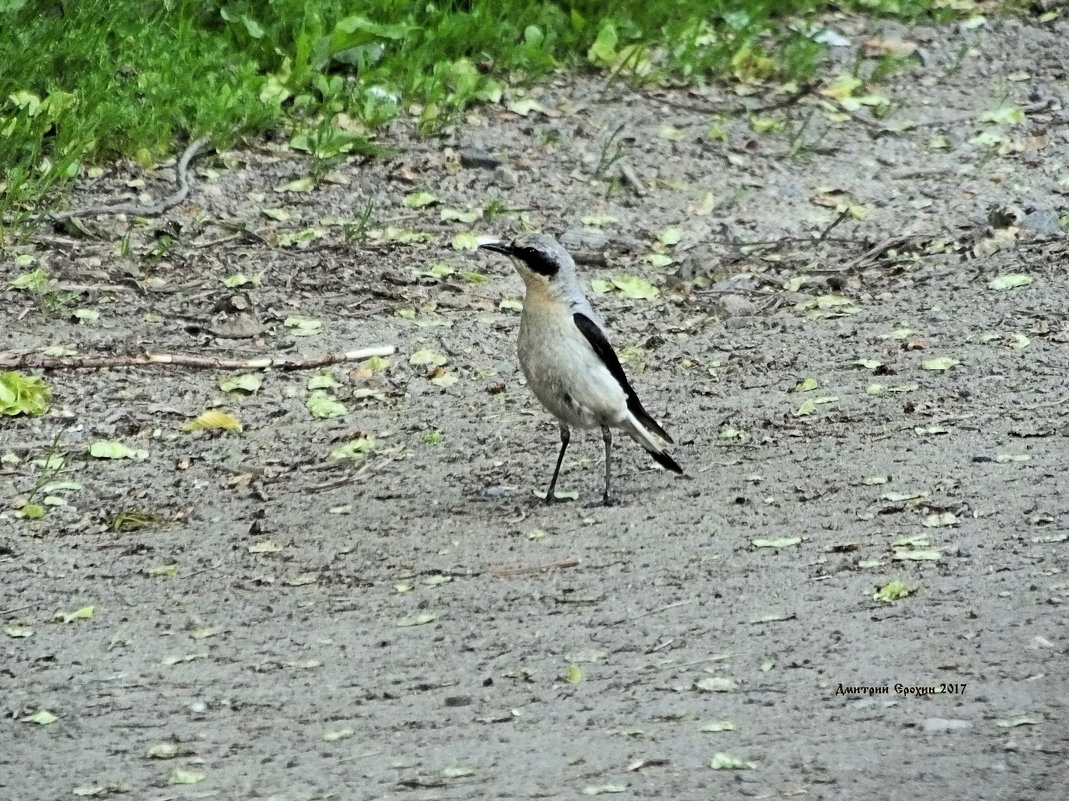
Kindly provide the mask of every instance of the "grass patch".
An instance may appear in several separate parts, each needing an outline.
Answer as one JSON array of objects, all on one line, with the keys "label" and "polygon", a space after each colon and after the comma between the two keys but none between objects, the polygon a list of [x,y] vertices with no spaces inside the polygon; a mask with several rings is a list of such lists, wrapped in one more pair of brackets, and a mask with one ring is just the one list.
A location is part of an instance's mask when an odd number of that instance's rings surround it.
[{"label": "grass patch", "polygon": [[[217,147],[282,126],[294,147],[311,153],[320,165],[354,152],[373,152],[374,130],[400,114],[413,114],[425,130],[445,125],[470,103],[498,100],[509,86],[532,80],[561,67],[590,66],[630,80],[698,82],[724,73],[749,81],[803,79],[815,71],[822,48],[809,35],[813,16],[830,5],[818,0],[674,0],[662,4],[645,0],[391,0],[237,0],[222,4],[208,0],[0,0],[0,162],[6,166],[0,185],[0,213],[6,216],[40,203],[67,180],[83,173],[91,165],[126,156],[148,166],[174,151],[179,143],[209,132]],[[908,17],[929,13],[946,0],[859,0],[854,7]]]}]

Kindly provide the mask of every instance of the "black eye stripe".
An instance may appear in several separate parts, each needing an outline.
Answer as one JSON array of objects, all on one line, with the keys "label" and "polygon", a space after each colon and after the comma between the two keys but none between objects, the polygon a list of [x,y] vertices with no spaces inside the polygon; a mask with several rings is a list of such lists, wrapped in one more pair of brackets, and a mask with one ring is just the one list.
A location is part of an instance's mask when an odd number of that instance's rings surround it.
[{"label": "black eye stripe", "polygon": [[548,277],[552,277],[558,272],[559,268],[557,264],[549,259],[541,252],[533,248],[522,248],[518,251],[518,255],[531,270],[541,275]]}]

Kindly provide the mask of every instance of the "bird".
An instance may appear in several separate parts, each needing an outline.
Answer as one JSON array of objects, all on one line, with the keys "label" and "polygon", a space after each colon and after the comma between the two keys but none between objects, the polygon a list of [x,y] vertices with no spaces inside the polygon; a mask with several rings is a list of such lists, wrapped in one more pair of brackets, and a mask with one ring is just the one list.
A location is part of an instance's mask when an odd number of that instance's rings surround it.
[{"label": "bird", "polygon": [[564,457],[570,441],[572,427],[601,430],[605,449],[605,477],[602,501],[606,506],[614,504],[611,483],[612,428],[623,430],[652,456],[663,468],[682,475],[683,469],[666,451],[664,443],[673,444],[671,436],[644,409],[605,333],[605,325],[584,294],[573,257],[551,234],[539,233],[519,237],[510,242],[485,242],[480,248],[510,257],[526,288],[518,339],[519,362],[530,389],[543,406],[558,420],[561,446],[545,499],[548,504],[556,499],[555,490]]}]

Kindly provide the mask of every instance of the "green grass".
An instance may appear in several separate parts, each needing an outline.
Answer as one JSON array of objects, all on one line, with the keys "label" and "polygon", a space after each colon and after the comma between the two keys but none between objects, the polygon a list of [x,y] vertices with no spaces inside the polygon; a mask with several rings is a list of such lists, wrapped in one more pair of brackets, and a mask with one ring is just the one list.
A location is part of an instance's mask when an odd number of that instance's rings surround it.
[{"label": "green grass", "polygon": [[[399,114],[413,114],[424,129],[439,128],[472,103],[498,99],[508,87],[530,81],[559,68],[593,68],[631,80],[697,82],[724,74],[743,80],[782,80],[810,77],[817,68],[822,48],[800,32],[828,3],[817,0],[530,0],[235,0],[226,4],[205,0],[0,0],[0,212],[3,217],[54,201],[65,182],[97,163],[130,156],[147,167],[206,132],[219,147],[281,127],[294,147],[312,153],[320,167],[351,152],[372,152],[375,130]],[[849,5],[907,17],[928,13],[939,0],[860,0]]]}]

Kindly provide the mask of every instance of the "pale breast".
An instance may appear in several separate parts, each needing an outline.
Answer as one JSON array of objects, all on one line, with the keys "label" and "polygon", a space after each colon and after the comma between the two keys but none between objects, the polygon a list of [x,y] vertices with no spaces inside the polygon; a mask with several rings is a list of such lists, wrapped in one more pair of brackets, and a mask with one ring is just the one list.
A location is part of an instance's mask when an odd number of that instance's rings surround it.
[{"label": "pale breast", "polygon": [[529,386],[541,403],[554,415],[569,425],[586,428],[618,424],[626,415],[626,394],[602,363],[575,325],[570,313],[563,309],[552,309],[542,313],[525,307],[521,320],[519,340],[520,364]]}]

